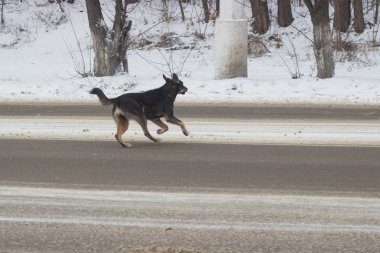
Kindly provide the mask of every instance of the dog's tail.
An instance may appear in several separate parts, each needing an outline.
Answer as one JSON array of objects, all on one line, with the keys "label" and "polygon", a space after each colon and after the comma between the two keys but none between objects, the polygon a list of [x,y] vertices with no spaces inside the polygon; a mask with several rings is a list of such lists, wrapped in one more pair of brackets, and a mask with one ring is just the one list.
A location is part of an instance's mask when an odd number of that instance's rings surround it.
[{"label": "dog's tail", "polygon": [[100,88],[94,88],[88,93],[97,95],[102,105],[105,106],[113,104],[113,103],[112,99],[110,99],[107,97],[106,96]]}]

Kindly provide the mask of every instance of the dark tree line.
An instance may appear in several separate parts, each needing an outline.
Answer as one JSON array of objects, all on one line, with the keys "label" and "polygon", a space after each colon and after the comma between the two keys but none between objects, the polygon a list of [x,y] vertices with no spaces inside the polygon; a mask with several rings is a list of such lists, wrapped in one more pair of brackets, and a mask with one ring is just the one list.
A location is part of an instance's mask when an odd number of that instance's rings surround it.
[{"label": "dark tree line", "polygon": [[[330,29],[330,17],[329,8],[330,4],[334,6],[333,27],[338,33],[348,31],[351,25],[351,8],[353,8],[353,27],[356,33],[362,33],[365,28],[362,0],[271,0],[277,3],[277,22],[280,27],[286,27],[291,25],[294,19],[292,13],[292,5],[300,5],[304,4],[308,8],[313,26],[313,45],[317,66],[317,77],[322,78],[329,78],[333,76],[335,71],[335,64],[333,58],[333,51],[332,32]],[[109,28],[105,25],[99,0],[86,0],[90,28],[93,39],[95,54],[94,72],[95,76],[113,75],[121,65],[124,71],[128,72],[127,50],[128,46],[128,36],[132,23],[127,18],[127,5],[139,2],[139,0],[115,0],[115,14],[113,27]],[[257,34],[266,34],[270,28],[271,22],[268,4],[268,0],[250,0],[253,20],[252,26]],[[214,14],[219,12],[219,4],[220,0],[212,0],[212,7],[209,0],[195,0],[202,4],[204,12],[205,22],[209,22],[210,10],[214,10]],[[380,0],[366,0],[373,2],[375,13],[374,21],[377,22],[378,16],[378,8]],[[183,21],[185,17],[182,4],[184,3],[189,4],[191,0],[178,0]],[[167,0],[161,0],[166,3]]]}]

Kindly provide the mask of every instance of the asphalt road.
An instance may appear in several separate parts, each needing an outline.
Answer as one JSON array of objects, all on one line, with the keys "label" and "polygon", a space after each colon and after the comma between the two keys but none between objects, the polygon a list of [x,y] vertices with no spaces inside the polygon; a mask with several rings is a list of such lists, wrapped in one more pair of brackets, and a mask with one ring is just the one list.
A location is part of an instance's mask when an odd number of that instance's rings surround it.
[{"label": "asphalt road", "polygon": [[380,194],[380,148],[317,147],[280,146],[223,145],[207,144],[159,143],[146,142],[136,143],[132,149],[123,149],[113,140],[108,142],[88,141],[8,140],[0,140],[1,158],[0,182],[5,183],[55,184],[61,187],[83,186],[87,185],[113,189],[154,188],[181,188],[181,190],[209,188],[220,189],[224,191],[237,190],[261,191],[266,190],[310,192],[350,192],[372,194]]},{"label": "asphalt road", "polygon": [[[380,245],[380,166],[379,147],[216,144],[164,142],[135,142],[132,149],[123,149],[115,141],[11,139],[1,138],[0,143],[0,252],[378,252]],[[187,117],[215,118],[235,117],[249,119],[257,117],[311,119],[371,120],[380,118],[377,110],[371,109],[348,110],[344,109],[327,110],[306,108],[287,109],[279,108],[219,108],[200,107],[192,109],[178,107],[178,114]],[[108,116],[109,108],[92,106],[60,107],[1,107],[0,116],[88,116]]]},{"label": "asphalt road", "polygon": [[0,189],[0,248],[2,252],[334,252],[378,252],[380,239],[380,191],[379,148],[319,147],[227,145],[137,142],[133,149],[123,149],[114,142],[82,141],[14,140],[2,139],[0,143],[1,154]]},{"label": "asphalt road", "polygon": [[[323,108],[303,107],[280,107],[276,106],[264,107],[256,107],[239,105],[235,106],[207,106],[202,105],[194,106],[175,105],[175,113],[178,117],[189,118],[237,118],[252,119],[256,118],[297,119],[316,119],[321,118],[326,119],[367,120],[380,119],[380,108],[373,107],[369,108],[360,107],[354,108],[335,108],[327,107]],[[104,107],[99,104],[91,105],[70,105],[58,104],[54,105],[38,104],[0,104],[0,116],[68,116],[109,117],[111,114],[111,107]]]}]

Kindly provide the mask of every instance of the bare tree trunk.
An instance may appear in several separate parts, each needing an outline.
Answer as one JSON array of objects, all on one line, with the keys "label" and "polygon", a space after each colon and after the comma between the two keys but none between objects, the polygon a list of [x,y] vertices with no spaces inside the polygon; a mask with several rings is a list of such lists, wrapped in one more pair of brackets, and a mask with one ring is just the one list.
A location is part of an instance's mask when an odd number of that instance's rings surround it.
[{"label": "bare tree trunk", "polygon": [[340,32],[347,32],[348,29],[350,25],[351,17],[351,0],[334,0],[335,13],[334,16],[334,29]]},{"label": "bare tree trunk", "polygon": [[280,27],[287,27],[292,24],[292,23],[294,19],[292,15],[291,6],[291,1],[289,0],[277,0],[278,8],[278,13],[277,20]]},{"label": "bare tree trunk", "polygon": [[3,25],[4,23],[4,10],[5,0],[1,0],[1,13],[0,24]]},{"label": "bare tree trunk", "polygon": [[182,2],[183,1],[179,0],[178,1],[180,7],[182,19],[183,23],[185,21],[185,17],[183,8],[182,3]]},{"label": "bare tree trunk", "polygon": [[[131,28],[132,21],[127,21],[127,8],[128,4],[138,3],[140,0],[124,0],[124,5],[121,1],[116,1],[117,3],[115,7],[115,19],[114,24],[113,31],[116,31],[114,39],[116,45],[115,45],[118,49],[118,55],[123,67],[123,71],[129,73],[129,70],[127,54],[129,36],[129,32]],[[117,8],[120,8],[120,14],[118,14]],[[120,19],[117,23],[116,20],[118,18]]]},{"label": "bare tree trunk", "polygon": [[92,36],[94,49],[95,53],[94,66],[94,72],[95,76],[101,76],[112,75],[115,73],[109,69],[108,56],[106,52],[107,44],[105,39],[109,31],[108,30],[103,21],[103,16],[101,10],[100,2],[97,0],[92,1],[90,0],[86,0],[87,11],[88,13],[89,24]]},{"label": "bare tree trunk", "polygon": [[362,0],[353,0],[354,16],[354,22],[355,32],[358,33],[363,33],[365,25],[364,24],[363,5]]},{"label": "bare tree trunk", "polygon": [[209,21],[209,13],[210,15],[209,11],[208,4],[207,0],[202,0],[203,7],[205,18],[205,23],[208,23]]},{"label": "bare tree trunk", "polygon": [[329,24],[329,0],[304,0],[304,1],[310,12],[311,18],[313,24],[314,44],[314,53],[316,58],[317,68],[317,77],[322,78],[330,78],[334,76],[335,70],[335,65],[333,57],[332,38],[331,32]]},{"label": "bare tree trunk", "polygon": [[62,13],[64,13],[64,10],[62,6],[62,1],[61,0],[57,0],[57,2],[59,6]]},{"label": "bare tree trunk", "polygon": [[169,11],[168,9],[167,0],[162,0],[163,7],[162,11],[163,15],[163,19],[165,20],[169,20]]},{"label": "bare tree trunk", "polygon": [[128,72],[128,65],[126,52],[128,47],[128,34],[131,27],[131,21],[127,21],[126,10],[128,4],[139,2],[136,0],[125,0],[124,5],[122,0],[115,0],[115,17],[112,30],[107,27],[103,18],[101,7],[99,0],[86,0],[87,9],[90,29],[92,35],[95,54],[94,65],[94,72],[95,76],[107,76],[114,75],[120,66],[123,65],[124,71]]},{"label": "bare tree trunk", "polygon": [[254,32],[261,34],[265,34],[269,29],[270,25],[268,6],[267,0],[250,0],[251,4],[252,12],[253,19],[254,17],[253,28]]},{"label": "bare tree trunk", "polygon": [[377,24],[378,22],[378,18],[379,8],[380,0],[377,0],[375,6],[375,13],[374,20],[374,24]]}]

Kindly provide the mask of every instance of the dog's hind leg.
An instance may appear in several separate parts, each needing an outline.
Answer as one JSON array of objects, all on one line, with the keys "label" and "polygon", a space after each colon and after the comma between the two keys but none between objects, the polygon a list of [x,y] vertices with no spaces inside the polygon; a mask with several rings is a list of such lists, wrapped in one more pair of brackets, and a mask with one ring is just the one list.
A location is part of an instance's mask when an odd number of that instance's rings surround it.
[{"label": "dog's hind leg", "polygon": [[117,131],[115,135],[116,140],[124,147],[127,148],[129,148],[133,146],[129,143],[125,142],[122,141],[122,135],[127,131],[129,124],[129,120],[124,117],[120,115],[119,116],[115,116],[115,121],[117,125]]},{"label": "dog's hind leg", "polygon": [[133,118],[137,121],[137,122],[142,128],[145,136],[147,137],[151,140],[155,142],[159,142],[161,140],[158,138],[154,138],[149,132],[147,126],[147,121],[145,117],[146,116],[139,116],[135,115],[137,116]]},{"label": "dog's hind leg", "polygon": [[167,131],[168,131],[169,128],[168,127],[164,122],[163,123],[160,118],[156,119],[155,119],[151,121],[160,127],[161,128],[157,130],[157,134],[162,134]]}]

